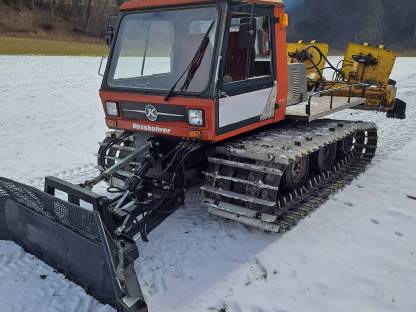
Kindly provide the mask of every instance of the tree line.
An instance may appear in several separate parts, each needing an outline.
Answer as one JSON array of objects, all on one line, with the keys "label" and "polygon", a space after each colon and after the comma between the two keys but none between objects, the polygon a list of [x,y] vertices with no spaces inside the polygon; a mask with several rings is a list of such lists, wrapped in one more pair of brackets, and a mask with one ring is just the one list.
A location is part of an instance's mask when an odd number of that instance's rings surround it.
[{"label": "tree line", "polygon": [[[375,44],[384,44],[393,48],[416,48],[416,0],[286,0],[287,9],[290,14],[289,39],[291,41],[302,39],[306,41],[314,39],[323,42],[327,42],[339,49],[344,47],[347,42],[369,42]],[[4,3],[18,8],[43,9],[48,11],[49,23],[52,28],[57,15],[61,16],[71,24],[73,30],[82,34],[100,37],[104,35],[108,15],[116,13],[118,7],[126,0],[0,0]]]},{"label": "tree line", "polygon": [[51,30],[58,16],[70,23],[74,32],[80,33],[86,35],[101,37],[104,36],[106,24],[108,16],[117,12],[118,6],[122,4],[125,0],[0,0],[5,4],[20,9],[43,10],[48,11],[49,20],[45,22]]}]

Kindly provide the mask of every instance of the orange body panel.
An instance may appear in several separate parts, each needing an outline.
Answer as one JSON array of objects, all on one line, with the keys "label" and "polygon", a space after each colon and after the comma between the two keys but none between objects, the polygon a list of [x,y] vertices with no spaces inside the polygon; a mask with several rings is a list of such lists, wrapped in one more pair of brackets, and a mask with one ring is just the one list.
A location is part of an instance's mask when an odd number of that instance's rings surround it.
[{"label": "orange body panel", "polygon": [[[276,67],[276,77],[278,86],[277,95],[277,100],[278,108],[275,115],[275,122],[279,122],[285,119],[287,105],[288,89],[288,75],[287,52],[286,31],[286,27],[282,27],[279,23],[276,23],[275,28],[275,51],[276,61],[275,59]],[[278,18],[284,14],[285,14],[283,6],[276,6],[274,10],[274,15]]]},{"label": "orange body panel", "polygon": [[181,1],[175,0],[130,0],[132,1],[128,1],[121,5],[120,9],[123,10],[136,10],[150,8],[166,6],[184,5],[187,4],[198,4],[211,2],[208,0],[179,0]]},{"label": "orange body panel", "polygon": [[269,120],[262,121],[257,123],[254,123],[244,127],[238,129],[227,133],[222,135],[219,135],[215,137],[215,142],[217,142],[225,140],[239,135],[256,129],[264,126],[269,125],[274,123],[273,119],[269,119]]},{"label": "orange body panel", "polygon": [[[121,5],[120,9],[125,11],[142,9],[159,7],[168,6],[182,5],[189,4],[198,4],[214,2],[209,0],[130,0]],[[270,5],[283,6],[284,5],[282,0],[250,0],[247,2],[262,4]]]},{"label": "orange body panel", "polygon": [[[176,105],[185,106],[189,109],[193,108],[205,110],[205,125],[202,127],[195,127],[191,126],[187,123],[179,122],[159,122],[141,121],[125,119],[122,117],[106,117],[107,125],[109,120],[117,122],[117,127],[110,127],[113,128],[122,129],[134,131],[138,131],[136,124],[146,126],[170,129],[169,135],[178,137],[191,138],[190,131],[201,131],[201,139],[205,141],[215,141],[215,121],[212,116],[215,116],[215,100],[197,98],[175,97],[170,98],[168,102],[164,100],[164,96],[145,95],[138,93],[131,93],[113,92],[101,91],[100,96],[102,100],[103,106],[106,101],[114,101],[118,102],[123,101],[156,104]],[[143,131],[146,132],[159,134],[158,132],[150,131]]]}]

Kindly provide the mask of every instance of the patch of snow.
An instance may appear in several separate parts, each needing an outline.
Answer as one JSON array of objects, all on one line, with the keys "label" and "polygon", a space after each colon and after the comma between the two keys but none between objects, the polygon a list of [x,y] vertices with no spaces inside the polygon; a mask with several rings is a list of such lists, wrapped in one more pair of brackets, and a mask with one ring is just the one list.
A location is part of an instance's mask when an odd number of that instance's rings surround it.
[{"label": "patch of snow", "polygon": [[28,311],[56,312],[60,311],[65,312],[106,312],[115,311],[110,307],[99,304],[95,299],[89,296],[79,287],[73,283],[66,280],[64,276],[53,271],[53,269],[33,256],[25,252],[18,246],[11,242],[0,242],[0,298],[1,306],[0,311],[5,312]]},{"label": "patch of snow", "polygon": [[97,75],[100,59],[85,57],[78,58],[70,57],[36,57],[26,56],[18,57],[0,56],[1,71],[0,84],[1,111],[0,116],[1,138],[1,153],[0,172],[4,176],[31,184],[36,184],[36,180],[52,174],[61,173],[68,170],[68,176],[77,172],[91,171],[91,165],[96,165],[93,155],[98,149],[98,141],[103,139],[106,129],[104,119],[104,115],[98,93],[101,78]]},{"label": "patch of snow", "polygon": [[[399,58],[392,78],[398,81],[399,97],[409,103],[408,119],[404,121],[386,119],[384,113],[349,111],[338,113],[333,117],[374,121],[380,126],[380,146],[376,158],[365,173],[344,190],[331,197],[329,201],[291,231],[283,236],[263,233],[238,224],[209,216],[206,207],[201,204],[201,193],[195,189],[190,190],[185,206],[149,235],[150,243],[139,243],[141,257],[136,263],[137,272],[151,312],[224,311],[284,312],[295,311],[414,311],[416,304],[416,226],[416,191],[413,184],[416,172],[416,60],[411,58]],[[1,175],[40,187],[43,176],[53,174],[76,183],[96,173],[94,166],[98,140],[102,140],[105,130],[104,117],[97,93],[100,85],[100,77],[96,74],[99,64],[99,58],[49,57],[0,57],[2,72],[0,79],[0,93],[3,109],[0,115]],[[114,311],[110,307],[99,304],[80,288],[11,242],[0,242],[0,300],[3,311],[60,311],[95,312]]]},{"label": "patch of snow", "polygon": [[412,140],[406,147],[370,167],[367,172],[345,189],[334,196],[325,204],[291,231],[282,236],[260,233],[237,224],[205,216],[203,206],[198,207],[198,195],[191,199],[189,204],[150,235],[150,243],[141,245],[142,258],[137,263],[140,278],[151,308],[155,311],[208,311],[211,306],[215,312],[226,306],[229,311],[413,311],[416,305],[415,293],[416,263],[416,227],[416,202],[406,196],[416,192],[413,183],[416,172],[416,140]]}]

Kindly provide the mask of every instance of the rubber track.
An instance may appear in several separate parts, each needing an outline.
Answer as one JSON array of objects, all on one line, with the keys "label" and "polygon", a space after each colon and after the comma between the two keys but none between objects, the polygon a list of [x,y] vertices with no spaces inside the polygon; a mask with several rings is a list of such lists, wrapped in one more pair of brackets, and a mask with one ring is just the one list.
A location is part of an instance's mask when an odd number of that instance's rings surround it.
[{"label": "rubber track", "polygon": [[[219,146],[206,175],[206,184],[202,187],[206,202],[210,204],[222,202],[247,210],[255,211],[255,218],[262,221],[273,222],[281,232],[289,230],[302,219],[324,203],[330,196],[349,184],[363,171],[374,156],[377,146],[377,129],[374,123],[327,120],[319,120],[312,123],[299,123],[294,126],[288,125],[270,130]],[[289,194],[282,195],[282,192],[265,189],[264,185],[279,186],[282,177],[277,175],[273,178],[270,174],[255,172],[248,169],[252,165],[276,168],[283,172],[297,159],[313,153],[327,145],[339,142],[352,135],[355,137],[354,149],[338,159],[332,170],[313,176],[303,187]],[[237,198],[236,193],[260,199],[258,203],[246,202]],[[261,201],[266,199],[276,202],[276,206],[272,208],[261,205]],[[231,160],[235,162],[240,162],[239,168],[232,168],[225,163]],[[224,191],[233,191],[233,198],[225,198]],[[274,221],[269,221],[271,216],[275,216]],[[246,180],[245,184],[235,182]],[[219,164],[221,160],[225,161],[223,165]],[[228,212],[227,209],[217,207]],[[262,215],[268,216],[263,219]]]},{"label": "rubber track", "polygon": [[364,172],[371,159],[372,158],[366,158],[354,159],[353,155],[350,156],[337,164],[335,168],[331,171],[318,176],[313,179],[308,181],[308,186],[303,190],[304,196],[299,196],[299,191],[294,192],[287,196],[285,196],[286,200],[280,200],[277,205],[286,206],[287,212],[280,217],[276,224],[280,226],[280,232],[282,233],[289,230],[305,217],[308,216],[328,200],[330,196],[347,186],[359,175]]}]

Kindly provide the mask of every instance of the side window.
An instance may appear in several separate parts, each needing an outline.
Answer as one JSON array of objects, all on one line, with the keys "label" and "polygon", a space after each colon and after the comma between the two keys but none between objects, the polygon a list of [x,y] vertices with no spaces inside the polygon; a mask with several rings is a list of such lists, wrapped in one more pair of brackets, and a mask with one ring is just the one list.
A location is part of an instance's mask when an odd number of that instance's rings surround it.
[{"label": "side window", "polygon": [[253,18],[233,16],[230,25],[228,39],[228,47],[226,55],[225,66],[223,80],[224,83],[242,81],[259,77],[269,76],[273,74],[272,67],[272,60],[271,33],[270,20],[269,16],[257,16]]}]

